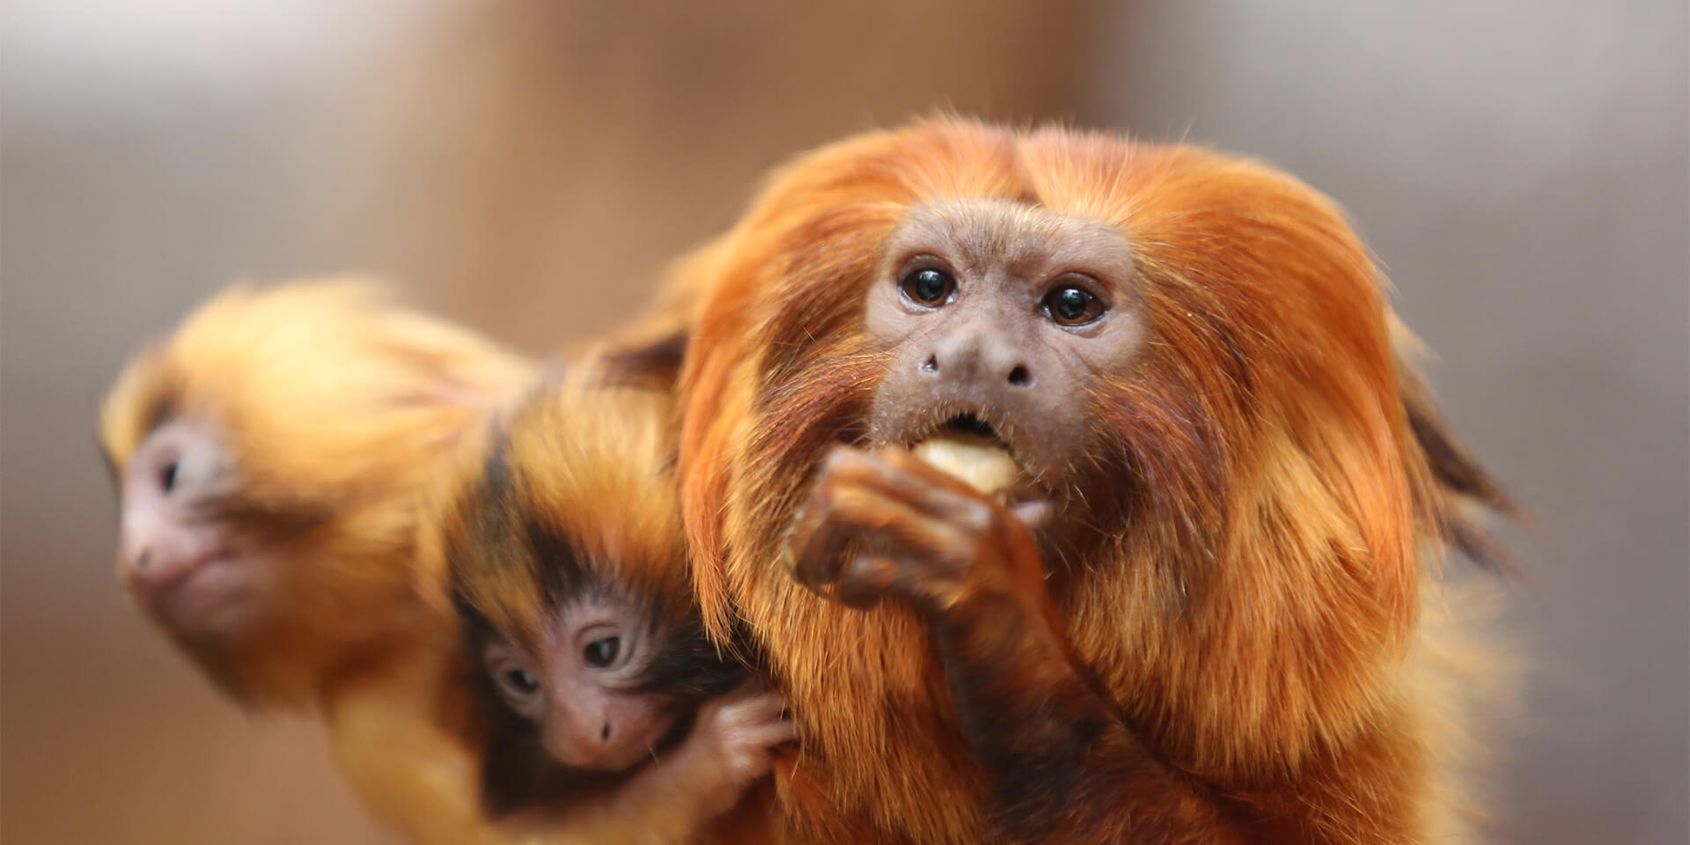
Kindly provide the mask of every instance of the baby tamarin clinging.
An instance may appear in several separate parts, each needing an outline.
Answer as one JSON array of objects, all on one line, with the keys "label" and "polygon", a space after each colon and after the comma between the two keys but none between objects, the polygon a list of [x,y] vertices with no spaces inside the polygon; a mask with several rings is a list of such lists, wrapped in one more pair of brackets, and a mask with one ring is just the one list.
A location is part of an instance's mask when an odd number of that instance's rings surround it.
[{"label": "baby tamarin clinging", "polygon": [[249,709],[304,709],[323,715],[337,763],[373,816],[418,842],[487,842],[497,829],[485,823],[476,794],[477,754],[461,729],[468,724],[453,614],[437,594],[444,575],[419,571],[416,540],[424,493],[456,444],[482,433],[491,408],[517,394],[533,377],[529,364],[468,332],[389,304],[369,284],[333,280],[227,290],[191,314],[169,339],[135,359],[102,407],[101,439],[122,496],[119,574],[138,604],[217,685]]},{"label": "baby tamarin clinging", "polygon": [[748,787],[770,769],[773,748],[795,737],[780,700],[706,640],[686,577],[685,552],[672,466],[669,394],[617,384],[599,364],[589,363],[565,376],[547,381],[497,426],[489,448],[449,485],[433,548],[448,562],[468,653],[485,667],[476,680],[488,731],[482,790],[490,812],[591,841],[677,841],[694,836],[737,804]]}]

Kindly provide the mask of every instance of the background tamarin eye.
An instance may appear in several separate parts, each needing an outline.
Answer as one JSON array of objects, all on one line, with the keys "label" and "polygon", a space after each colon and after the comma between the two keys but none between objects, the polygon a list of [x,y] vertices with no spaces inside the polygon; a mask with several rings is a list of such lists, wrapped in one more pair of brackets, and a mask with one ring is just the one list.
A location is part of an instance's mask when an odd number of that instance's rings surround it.
[{"label": "background tamarin eye", "polygon": [[160,473],[160,484],[163,491],[167,493],[172,492],[175,488],[177,483],[180,466],[180,459],[169,461]]},{"label": "background tamarin eye", "polygon": [[920,268],[909,273],[900,281],[900,288],[906,298],[918,304],[930,307],[937,307],[948,302],[955,290],[955,280],[950,274],[936,268]]},{"label": "background tamarin eye", "polygon": [[1063,285],[1051,291],[1042,302],[1045,313],[1054,321],[1063,325],[1082,325],[1093,321],[1102,315],[1105,309],[1101,300],[1096,296],[1082,288],[1074,285]]},{"label": "background tamarin eye", "polygon": [[584,649],[584,658],[589,665],[599,668],[604,668],[613,664],[618,656],[620,648],[620,637],[612,636],[596,640],[586,645]]},{"label": "background tamarin eye", "polygon": [[519,698],[524,698],[534,695],[539,689],[539,682],[536,676],[528,670],[520,668],[514,668],[503,671],[499,677],[501,684],[510,694]]}]

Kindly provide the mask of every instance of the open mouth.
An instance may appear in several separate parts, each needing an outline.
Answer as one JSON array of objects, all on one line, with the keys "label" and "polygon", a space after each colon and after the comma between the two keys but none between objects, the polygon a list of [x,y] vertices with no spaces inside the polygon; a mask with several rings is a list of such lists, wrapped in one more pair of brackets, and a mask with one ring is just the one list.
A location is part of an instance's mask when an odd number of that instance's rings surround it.
[{"label": "open mouth", "polygon": [[945,418],[910,446],[916,455],[937,469],[963,481],[983,493],[1005,496],[1021,484],[1024,474],[1008,440],[989,422],[973,412],[961,412]]},{"label": "open mouth", "polygon": [[993,426],[973,413],[964,412],[955,416],[938,427],[937,432],[957,434],[971,434],[983,438],[1000,441],[1002,440]]}]

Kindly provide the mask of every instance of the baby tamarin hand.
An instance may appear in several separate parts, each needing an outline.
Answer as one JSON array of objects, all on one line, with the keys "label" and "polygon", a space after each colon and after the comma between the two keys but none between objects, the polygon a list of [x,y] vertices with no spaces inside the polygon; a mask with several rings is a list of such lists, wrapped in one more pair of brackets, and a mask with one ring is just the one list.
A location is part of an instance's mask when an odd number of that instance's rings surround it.
[{"label": "baby tamarin hand", "polygon": [[796,740],[795,727],[786,713],[784,699],[761,681],[751,680],[725,695],[701,704],[694,725],[669,762],[678,788],[695,796],[701,814],[710,818],[726,812],[738,802],[748,787],[769,772],[778,746]]}]

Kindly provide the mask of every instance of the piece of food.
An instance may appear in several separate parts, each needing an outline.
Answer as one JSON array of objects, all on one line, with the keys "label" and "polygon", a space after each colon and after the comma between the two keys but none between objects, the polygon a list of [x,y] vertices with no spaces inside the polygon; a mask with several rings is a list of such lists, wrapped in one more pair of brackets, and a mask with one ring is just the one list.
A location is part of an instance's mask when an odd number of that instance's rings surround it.
[{"label": "piece of food", "polygon": [[925,462],[986,494],[997,494],[1008,490],[1014,485],[1020,472],[1018,465],[1007,449],[1000,442],[987,437],[953,433],[943,433],[929,437],[914,447],[914,453]]}]

